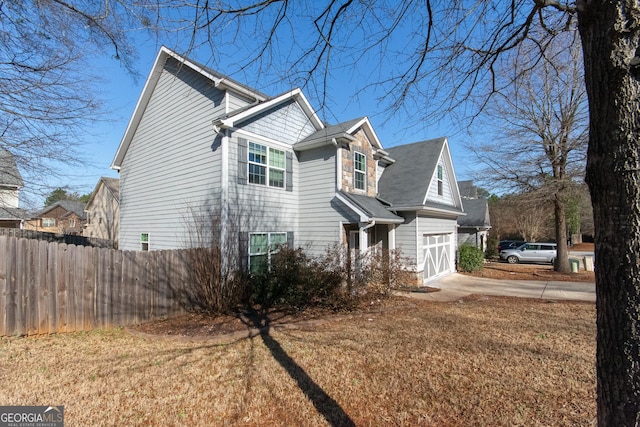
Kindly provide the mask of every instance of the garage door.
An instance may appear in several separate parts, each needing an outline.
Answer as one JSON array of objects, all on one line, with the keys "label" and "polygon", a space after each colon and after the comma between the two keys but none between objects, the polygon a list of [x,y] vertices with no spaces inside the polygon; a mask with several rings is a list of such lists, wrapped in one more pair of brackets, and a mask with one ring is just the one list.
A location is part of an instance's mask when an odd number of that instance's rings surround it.
[{"label": "garage door", "polygon": [[424,281],[432,280],[438,277],[443,276],[452,272],[453,268],[452,258],[453,254],[453,234],[434,234],[423,236],[424,272]]}]

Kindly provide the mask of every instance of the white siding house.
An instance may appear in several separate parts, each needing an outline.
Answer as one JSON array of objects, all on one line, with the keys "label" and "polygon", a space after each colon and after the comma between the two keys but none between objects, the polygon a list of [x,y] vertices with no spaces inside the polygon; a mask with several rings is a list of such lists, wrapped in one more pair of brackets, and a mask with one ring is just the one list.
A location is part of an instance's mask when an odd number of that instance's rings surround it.
[{"label": "white siding house", "polygon": [[285,243],[303,248],[312,254],[321,254],[329,245],[338,244],[361,250],[374,245],[392,249],[400,246],[414,269],[427,282],[454,270],[456,217],[463,215],[455,176],[446,139],[427,141],[384,150],[368,118],[359,118],[335,125],[327,125],[319,119],[299,88],[271,98],[163,47],[158,56],[112,164],[120,172],[120,248],[126,250],[157,250],[194,246],[194,218],[216,221],[225,232],[223,240],[230,247],[237,244],[238,258],[248,260],[247,269],[274,244]]}]

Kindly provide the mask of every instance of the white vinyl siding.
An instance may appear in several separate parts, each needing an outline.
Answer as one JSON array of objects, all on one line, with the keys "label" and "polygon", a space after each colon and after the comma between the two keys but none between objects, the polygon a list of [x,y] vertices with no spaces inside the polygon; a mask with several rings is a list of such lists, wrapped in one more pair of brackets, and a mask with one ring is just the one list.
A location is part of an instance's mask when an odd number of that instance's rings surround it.
[{"label": "white vinyl siding", "polygon": [[[293,156],[291,176],[286,178],[292,180],[292,191],[287,191],[279,186],[269,186],[269,155],[278,160],[272,162],[274,172],[281,170],[276,166],[281,164],[281,156],[274,152],[281,152],[286,159],[286,150],[278,147],[273,147],[273,143],[254,137],[249,138],[241,132],[235,132],[230,139],[229,148],[229,179],[228,183],[229,191],[229,216],[232,226],[246,231],[261,230],[278,230],[297,231],[298,195],[298,163],[295,155]],[[246,185],[238,184],[238,167],[248,168],[251,164],[252,159],[250,156],[247,163],[238,162],[238,138],[249,139],[245,153],[251,152],[249,147],[251,143],[264,147],[265,159],[254,159],[264,163],[254,162],[264,167],[264,184],[256,185],[250,183]],[[277,179],[276,175],[271,174],[271,179]],[[270,153],[270,147],[275,150]]]},{"label": "white vinyl siding", "polygon": [[442,158],[440,159],[434,173],[428,193],[427,200],[433,202],[439,203],[451,206],[455,206],[454,198],[451,186],[451,178],[450,176],[451,172]]},{"label": "white vinyl siding", "polygon": [[243,108],[254,102],[253,100],[249,99],[242,95],[237,94],[232,92],[227,92],[227,100],[228,108],[227,112],[231,112],[241,108]]},{"label": "white vinyl siding", "polygon": [[11,208],[18,208],[19,204],[19,190],[15,189],[8,189],[0,189],[0,205]]},{"label": "white vinyl siding", "polygon": [[288,103],[275,107],[239,124],[238,127],[248,132],[260,135],[266,138],[278,141],[288,145],[292,145],[308,136],[316,130],[298,104],[292,100]]},{"label": "white vinyl siding", "polygon": [[140,234],[144,232],[153,236],[153,250],[182,248],[187,244],[191,209],[213,209],[219,205],[219,190],[221,181],[221,156],[220,137],[214,133],[210,120],[224,98],[222,93],[213,87],[209,81],[186,67],[181,67],[181,78],[177,78],[170,72],[163,70],[122,164],[120,176],[120,238],[119,247],[124,250],[140,250]]},{"label": "white vinyl siding", "polygon": [[397,248],[401,249],[403,257],[405,257],[408,264],[410,266],[416,267],[418,260],[417,237],[417,222],[415,212],[402,212],[401,214],[405,219],[405,223],[397,225],[395,233],[396,247]]},{"label": "white vinyl siding", "polygon": [[300,200],[299,219],[299,231],[297,236],[309,253],[316,255],[322,255],[329,245],[341,243],[342,231],[341,223],[358,222],[358,218],[345,206],[335,198],[336,192],[336,148],[332,146],[325,146],[312,150],[301,152],[299,158],[301,175],[305,178],[300,180],[299,187]]}]

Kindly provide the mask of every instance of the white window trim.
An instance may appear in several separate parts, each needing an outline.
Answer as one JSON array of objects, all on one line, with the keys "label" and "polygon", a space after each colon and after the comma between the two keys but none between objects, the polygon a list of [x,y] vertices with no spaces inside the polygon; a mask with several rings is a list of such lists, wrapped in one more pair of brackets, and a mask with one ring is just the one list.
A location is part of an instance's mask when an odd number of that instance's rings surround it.
[{"label": "white window trim", "polygon": [[[363,153],[358,151],[354,151],[353,158],[353,186],[354,190],[366,192],[367,190],[367,156]],[[356,168],[356,155],[361,155],[364,160],[364,171],[361,171]],[[363,182],[364,188],[356,188],[356,178],[357,174],[363,174]]]},{"label": "white window trim", "polygon": [[[151,247],[150,243],[151,243],[150,233],[146,233],[142,232],[144,233],[140,233],[140,250],[143,251],[150,251]],[[146,235],[147,240],[145,241],[142,240],[143,235]],[[147,250],[143,249],[143,244],[146,244],[147,246]]]},{"label": "white window trim", "polygon": [[[287,183],[286,179],[287,172],[286,174],[287,151],[283,149],[275,147],[259,142],[252,140],[247,140],[247,184],[277,189],[286,189]],[[266,148],[266,163],[264,164],[249,160],[251,151],[250,148],[252,143]],[[265,167],[265,184],[253,183],[250,179],[250,165],[255,165]],[[269,164],[270,154],[270,150],[274,150],[282,152],[284,155],[284,168],[274,167]],[[283,186],[273,186],[269,184],[269,174],[270,170],[274,170],[281,171],[283,175]]]},{"label": "white window trim", "polygon": [[[444,168],[442,164],[438,164],[437,166],[436,175],[436,181],[437,189],[436,189],[438,196],[444,196]],[[439,176],[442,175],[442,177]]]},{"label": "white window trim", "polygon": [[[56,225],[56,219],[54,218],[42,218],[42,227],[46,227],[48,228],[55,227]],[[48,223],[46,224],[45,225],[45,220]],[[52,225],[50,224],[51,222],[52,224]]]},{"label": "white window trim", "polygon": [[[248,268],[251,272],[251,258],[257,256],[267,256],[267,265],[270,265],[271,261],[271,256],[278,252],[278,248],[272,247],[272,235],[283,235],[285,244],[286,244],[287,240],[287,232],[281,232],[250,232],[248,242]],[[266,252],[251,252],[251,236],[258,235],[264,235],[267,234],[267,248]]]}]

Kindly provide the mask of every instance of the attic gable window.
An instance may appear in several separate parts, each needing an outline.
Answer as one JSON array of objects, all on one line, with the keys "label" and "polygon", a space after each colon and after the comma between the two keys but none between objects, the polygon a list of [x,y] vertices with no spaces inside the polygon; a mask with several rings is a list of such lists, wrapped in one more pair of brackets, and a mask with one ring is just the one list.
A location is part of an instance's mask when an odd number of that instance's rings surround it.
[{"label": "attic gable window", "polygon": [[443,169],[442,165],[438,165],[437,168],[437,181],[438,191],[438,195],[441,196],[443,195]]},{"label": "attic gable window", "polygon": [[354,188],[358,190],[366,190],[366,158],[364,154],[358,152],[354,152]]}]

